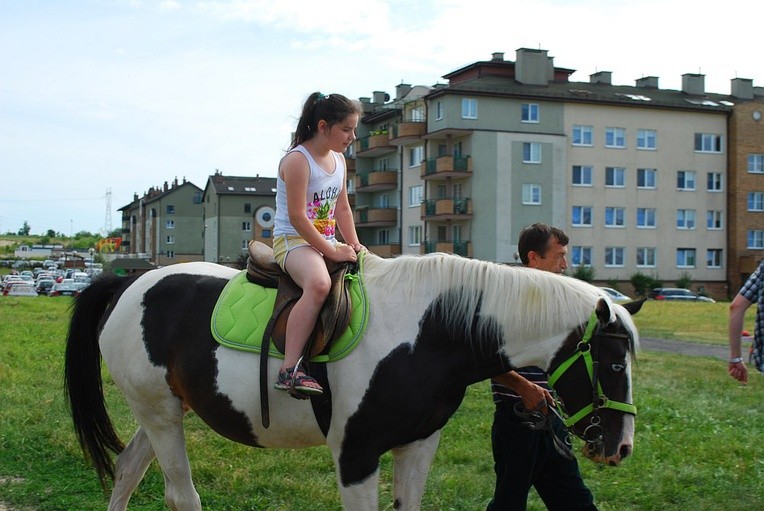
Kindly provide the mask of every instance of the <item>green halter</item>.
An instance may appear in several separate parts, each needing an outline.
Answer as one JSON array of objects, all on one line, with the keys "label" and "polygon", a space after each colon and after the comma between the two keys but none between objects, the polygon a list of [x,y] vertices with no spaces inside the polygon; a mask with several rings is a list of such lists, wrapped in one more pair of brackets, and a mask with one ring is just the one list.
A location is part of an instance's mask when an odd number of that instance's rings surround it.
[{"label": "green halter", "polygon": [[558,367],[548,378],[548,383],[551,388],[559,379],[579,358],[583,358],[593,389],[593,398],[591,403],[564,420],[565,427],[570,427],[579,422],[582,418],[600,408],[607,408],[635,415],[637,410],[635,405],[608,399],[603,390],[599,381],[597,373],[598,362],[592,358],[590,339],[597,336],[599,323],[596,312],[592,312],[582,339],[579,343],[575,352]]}]

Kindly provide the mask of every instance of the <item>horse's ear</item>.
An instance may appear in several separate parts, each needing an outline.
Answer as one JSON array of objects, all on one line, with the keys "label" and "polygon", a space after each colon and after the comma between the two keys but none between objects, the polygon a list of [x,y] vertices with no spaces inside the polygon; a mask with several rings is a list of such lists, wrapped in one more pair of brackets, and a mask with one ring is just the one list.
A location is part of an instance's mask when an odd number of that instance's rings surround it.
[{"label": "horse's ear", "polygon": [[614,321],[615,317],[611,306],[611,302],[603,297],[599,299],[595,307],[595,311],[597,316],[600,323],[604,325],[609,324]]},{"label": "horse's ear", "polygon": [[621,305],[633,316],[638,313],[646,300],[645,298],[639,300],[628,302]]}]

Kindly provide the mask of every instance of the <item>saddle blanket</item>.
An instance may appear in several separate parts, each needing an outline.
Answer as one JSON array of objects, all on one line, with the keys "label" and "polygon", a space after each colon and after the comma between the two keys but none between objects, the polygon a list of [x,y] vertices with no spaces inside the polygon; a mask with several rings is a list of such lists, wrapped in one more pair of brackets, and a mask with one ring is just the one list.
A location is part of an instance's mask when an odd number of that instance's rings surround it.
[{"label": "saddle blanket", "polygon": [[[272,314],[277,292],[276,288],[266,288],[247,281],[245,269],[227,283],[214,308],[211,320],[211,333],[218,343],[229,348],[259,353],[261,349],[263,334]],[[319,362],[327,362],[340,359],[348,355],[359,342],[366,329],[369,311],[362,276],[362,267],[359,263],[358,274],[347,274],[346,279],[350,280],[350,293],[352,304],[351,319],[348,327],[342,335],[330,345],[327,353],[313,357],[310,361]],[[283,359],[284,355],[277,350],[271,341],[269,349],[269,356]]]}]

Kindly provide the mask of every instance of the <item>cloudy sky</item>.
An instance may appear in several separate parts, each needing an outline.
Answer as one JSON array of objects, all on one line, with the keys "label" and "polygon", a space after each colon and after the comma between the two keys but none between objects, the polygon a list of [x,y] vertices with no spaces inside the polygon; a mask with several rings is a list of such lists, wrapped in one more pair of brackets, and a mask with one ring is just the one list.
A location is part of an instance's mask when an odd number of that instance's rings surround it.
[{"label": "cloudy sky", "polygon": [[338,92],[355,99],[383,90],[393,95],[397,84],[435,85],[445,73],[500,52],[513,61],[518,47],[547,49],[557,66],[578,70],[570,79],[585,82],[594,71],[611,71],[614,84],[631,84],[641,76],[660,76],[660,88],[679,89],[683,73],[704,73],[707,92],[728,93],[733,77],[752,78],[755,86],[764,86],[761,27],[764,3],[759,0],[659,0],[466,0],[324,0],[320,1],[242,0],[0,0],[0,232],[17,232],[27,220],[33,233],[103,231],[111,211],[111,228],[120,227],[119,209],[152,187],[183,177],[203,189],[210,174],[274,176],[305,97],[312,91]]}]

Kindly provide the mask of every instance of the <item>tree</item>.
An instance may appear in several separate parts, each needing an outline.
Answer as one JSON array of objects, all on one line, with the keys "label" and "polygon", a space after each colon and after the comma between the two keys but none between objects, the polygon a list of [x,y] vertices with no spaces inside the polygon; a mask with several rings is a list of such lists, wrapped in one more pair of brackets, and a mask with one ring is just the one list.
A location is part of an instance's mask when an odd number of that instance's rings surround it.
[{"label": "tree", "polygon": [[27,236],[30,234],[31,228],[28,223],[28,221],[24,221],[22,228],[18,231],[18,235],[23,236]]},{"label": "tree", "polygon": [[56,232],[52,229],[48,229],[45,235],[45,236],[49,238],[53,238],[56,237]]}]

